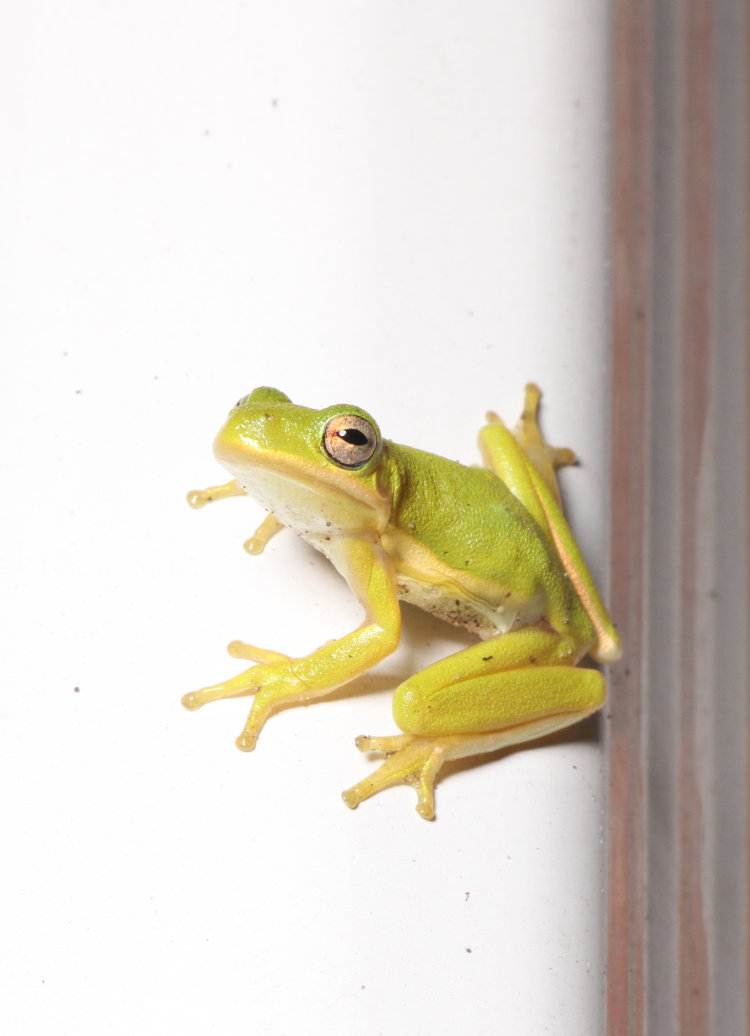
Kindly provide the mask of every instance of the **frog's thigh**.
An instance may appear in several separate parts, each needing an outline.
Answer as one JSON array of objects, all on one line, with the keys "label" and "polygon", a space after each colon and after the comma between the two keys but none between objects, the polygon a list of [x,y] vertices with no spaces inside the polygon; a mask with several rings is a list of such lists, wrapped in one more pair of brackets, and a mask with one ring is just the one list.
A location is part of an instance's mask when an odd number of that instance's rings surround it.
[{"label": "frog's thigh", "polygon": [[[459,734],[487,734],[514,728],[514,743],[570,724],[600,708],[605,699],[605,683],[597,670],[575,668],[572,664],[560,664],[554,636],[548,633],[525,631],[487,642],[486,670],[478,674],[474,665],[465,677],[461,674],[461,653],[436,663],[409,679],[396,690],[393,707],[395,721],[405,732],[422,737],[436,737]],[[519,640],[527,650],[522,661],[517,650]]]}]

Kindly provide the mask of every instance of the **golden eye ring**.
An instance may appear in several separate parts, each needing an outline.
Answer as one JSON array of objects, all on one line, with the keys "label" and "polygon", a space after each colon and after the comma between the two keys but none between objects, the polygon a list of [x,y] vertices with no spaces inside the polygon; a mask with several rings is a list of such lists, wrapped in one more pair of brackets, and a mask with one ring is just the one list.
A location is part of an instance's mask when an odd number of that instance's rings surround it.
[{"label": "golden eye ring", "polygon": [[370,422],[360,416],[343,414],[332,418],[325,427],[323,438],[323,444],[326,454],[338,465],[351,469],[356,469],[365,465],[373,457],[378,445],[378,437],[376,431]]}]

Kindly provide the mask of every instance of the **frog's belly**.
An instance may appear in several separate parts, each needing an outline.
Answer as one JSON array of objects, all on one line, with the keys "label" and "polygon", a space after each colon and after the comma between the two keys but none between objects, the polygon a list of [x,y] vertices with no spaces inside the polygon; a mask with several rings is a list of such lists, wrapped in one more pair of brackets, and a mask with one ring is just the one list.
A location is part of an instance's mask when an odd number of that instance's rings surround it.
[{"label": "frog's belly", "polygon": [[467,595],[462,586],[423,582],[400,571],[397,577],[397,591],[400,599],[413,604],[425,611],[453,625],[467,629],[484,639],[508,632],[511,628],[534,624],[543,617],[543,604],[540,594],[522,605],[508,596],[504,602],[492,603]]}]

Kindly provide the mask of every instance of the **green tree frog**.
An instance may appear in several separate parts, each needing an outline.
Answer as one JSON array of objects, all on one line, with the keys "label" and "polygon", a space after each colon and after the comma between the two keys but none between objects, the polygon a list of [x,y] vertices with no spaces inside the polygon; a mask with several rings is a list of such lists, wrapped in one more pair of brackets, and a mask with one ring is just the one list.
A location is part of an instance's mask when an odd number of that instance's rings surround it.
[{"label": "green tree frog", "polygon": [[400,734],[355,739],[358,749],[385,757],[379,768],[342,794],[350,808],[382,789],[403,782],[416,788],[418,813],[427,820],[434,817],[434,782],[446,761],[486,753],[543,736],[584,718],[602,706],[606,688],[600,671],[576,666],[587,654],[601,664],[620,657],[619,639],[561,510],[555,469],[577,461],[572,451],[547,445],[537,422],[540,391],[528,384],[522,417],[513,432],[492,412],[478,439],[485,467],[470,467],[383,439],[372,416],[350,404],[317,410],[296,405],[278,389],[258,388],[235,404],[213,445],[217,459],[234,477],[227,484],[188,494],[189,503],[197,508],[217,499],[248,494],[270,512],[245,548],[257,555],[279,529],[290,528],[324,554],[346,580],[366,613],[360,627],[301,658],[235,641],[228,646],[231,655],[257,664],[228,680],[185,695],[183,705],[191,711],[218,699],[254,695],[252,707],[236,746],[250,752],[267,717],[280,706],[316,700],[365,672],[396,649],[400,639],[400,599],[478,635],[480,641],[426,667],[402,683],[394,692],[393,713]]}]

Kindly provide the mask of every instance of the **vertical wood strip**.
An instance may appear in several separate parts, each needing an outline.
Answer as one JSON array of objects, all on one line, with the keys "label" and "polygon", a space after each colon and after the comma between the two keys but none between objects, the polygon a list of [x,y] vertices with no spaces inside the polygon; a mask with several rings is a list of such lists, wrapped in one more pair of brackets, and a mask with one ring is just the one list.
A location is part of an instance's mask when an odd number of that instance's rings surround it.
[{"label": "vertical wood strip", "polygon": [[[642,709],[644,648],[641,617],[644,592],[644,535],[646,496],[646,457],[647,385],[646,370],[650,308],[650,250],[643,246],[650,236],[652,151],[651,10],[650,0],[625,0],[615,5],[613,64],[614,87],[612,320],[613,324],[613,464],[612,609],[628,654],[610,672],[609,742],[611,779],[609,793],[610,828],[609,832],[608,1005],[609,1032],[642,1033],[644,1007],[644,871],[642,742],[639,718]],[[632,429],[642,430],[635,438]]]},{"label": "vertical wood strip", "polygon": [[698,656],[702,644],[701,623],[705,616],[702,601],[706,588],[699,583],[699,558],[708,548],[700,510],[701,481],[707,460],[709,349],[712,337],[712,265],[713,261],[712,188],[713,133],[712,0],[687,0],[683,3],[681,143],[682,209],[680,235],[681,270],[680,433],[680,577],[681,583],[680,658],[679,873],[679,1033],[709,1036],[709,997],[708,948],[705,918],[707,910],[704,842],[705,836],[706,782],[701,780],[700,725],[703,720],[699,680],[704,674]]},{"label": "vertical wood strip", "polygon": [[624,640],[625,658],[612,671],[609,718],[610,796],[608,983],[608,1032],[614,1036],[709,1036],[750,1032],[750,629],[750,182],[750,7],[730,0],[615,0],[613,63],[613,407],[612,612]]},{"label": "vertical wood strip", "polygon": [[[744,276],[745,364],[744,399],[750,401],[750,129],[747,124],[750,119],[750,13],[746,5],[744,25],[744,50],[746,58],[744,65],[744,110],[746,118],[745,134],[744,167],[741,174],[745,187],[745,200],[744,239],[746,243]],[[745,716],[745,801],[746,805],[745,822],[745,964],[748,977],[745,987],[745,1033],[750,1035],[750,946],[750,687]],[[745,428],[746,441],[745,448],[745,563],[746,567],[745,596],[746,608],[745,619],[750,621],[750,413],[746,413]],[[750,634],[746,629],[746,647],[745,672],[750,675]]]}]

